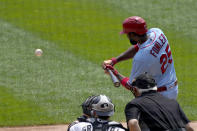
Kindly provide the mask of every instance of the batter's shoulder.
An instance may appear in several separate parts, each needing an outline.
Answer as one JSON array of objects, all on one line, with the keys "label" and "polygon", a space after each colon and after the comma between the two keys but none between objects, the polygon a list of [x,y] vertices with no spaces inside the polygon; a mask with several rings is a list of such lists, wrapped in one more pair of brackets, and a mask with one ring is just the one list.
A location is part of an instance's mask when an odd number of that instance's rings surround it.
[{"label": "batter's shoulder", "polygon": [[164,32],[159,28],[150,28],[149,31],[151,32],[153,31],[158,32]]}]

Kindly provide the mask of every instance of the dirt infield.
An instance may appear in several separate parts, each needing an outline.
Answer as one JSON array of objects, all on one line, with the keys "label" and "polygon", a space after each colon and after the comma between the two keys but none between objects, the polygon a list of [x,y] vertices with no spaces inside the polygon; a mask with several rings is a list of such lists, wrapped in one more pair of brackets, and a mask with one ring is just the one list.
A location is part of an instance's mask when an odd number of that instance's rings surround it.
[{"label": "dirt infield", "polygon": [[37,126],[23,127],[9,127],[11,128],[8,127],[4,128],[0,128],[0,131],[67,131],[67,129],[68,125],[47,125],[43,126]]},{"label": "dirt infield", "polygon": [[[46,126],[39,126],[23,127],[8,127],[0,128],[0,131],[66,131],[68,126],[69,125],[48,125]],[[195,130],[196,131],[197,131],[197,122],[192,122],[192,126]],[[121,123],[125,126],[126,126],[126,123]]]}]

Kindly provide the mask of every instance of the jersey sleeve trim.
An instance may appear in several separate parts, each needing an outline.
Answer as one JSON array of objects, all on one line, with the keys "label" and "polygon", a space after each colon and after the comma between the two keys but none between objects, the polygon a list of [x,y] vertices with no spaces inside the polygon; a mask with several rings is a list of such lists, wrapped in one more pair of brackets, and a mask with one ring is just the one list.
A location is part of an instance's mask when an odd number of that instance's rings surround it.
[{"label": "jersey sleeve trim", "polygon": [[145,48],[153,44],[156,38],[156,34],[153,30],[154,36],[154,37],[153,41],[149,44],[145,46],[140,48],[141,49]]},{"label": "jersey sleeve trim", "polygon": [[139,48],[140,47],[136,44],[135,46],[134,44],[135,51],[138,52]]}]

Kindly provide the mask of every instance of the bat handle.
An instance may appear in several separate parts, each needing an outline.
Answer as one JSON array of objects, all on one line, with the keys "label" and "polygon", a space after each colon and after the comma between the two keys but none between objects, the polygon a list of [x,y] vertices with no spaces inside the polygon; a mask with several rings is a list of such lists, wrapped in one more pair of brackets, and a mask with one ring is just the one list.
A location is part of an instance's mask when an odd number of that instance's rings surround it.
[{"label": "bat handle", "polygon": [[120,82],[117,78],[113,73],[112,71],[108,69],[108,71],[111,77],[113,83],[115,87],[119,87],[120,86]]}]

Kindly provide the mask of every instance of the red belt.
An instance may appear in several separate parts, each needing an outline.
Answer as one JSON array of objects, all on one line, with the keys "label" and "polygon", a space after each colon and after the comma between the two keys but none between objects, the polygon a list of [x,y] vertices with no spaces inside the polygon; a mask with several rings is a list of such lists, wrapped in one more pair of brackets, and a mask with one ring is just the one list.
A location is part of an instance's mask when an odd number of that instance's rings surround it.
[{"label": "red belt", "polygon": [[[165,86],[160,86],[162,87],[158,87],[157,92],[162,92],[167,90],[167,87]],[[169,88],[171,88],[175,87],[178,83],[177,79],[174,83],[174,85]]]}]

